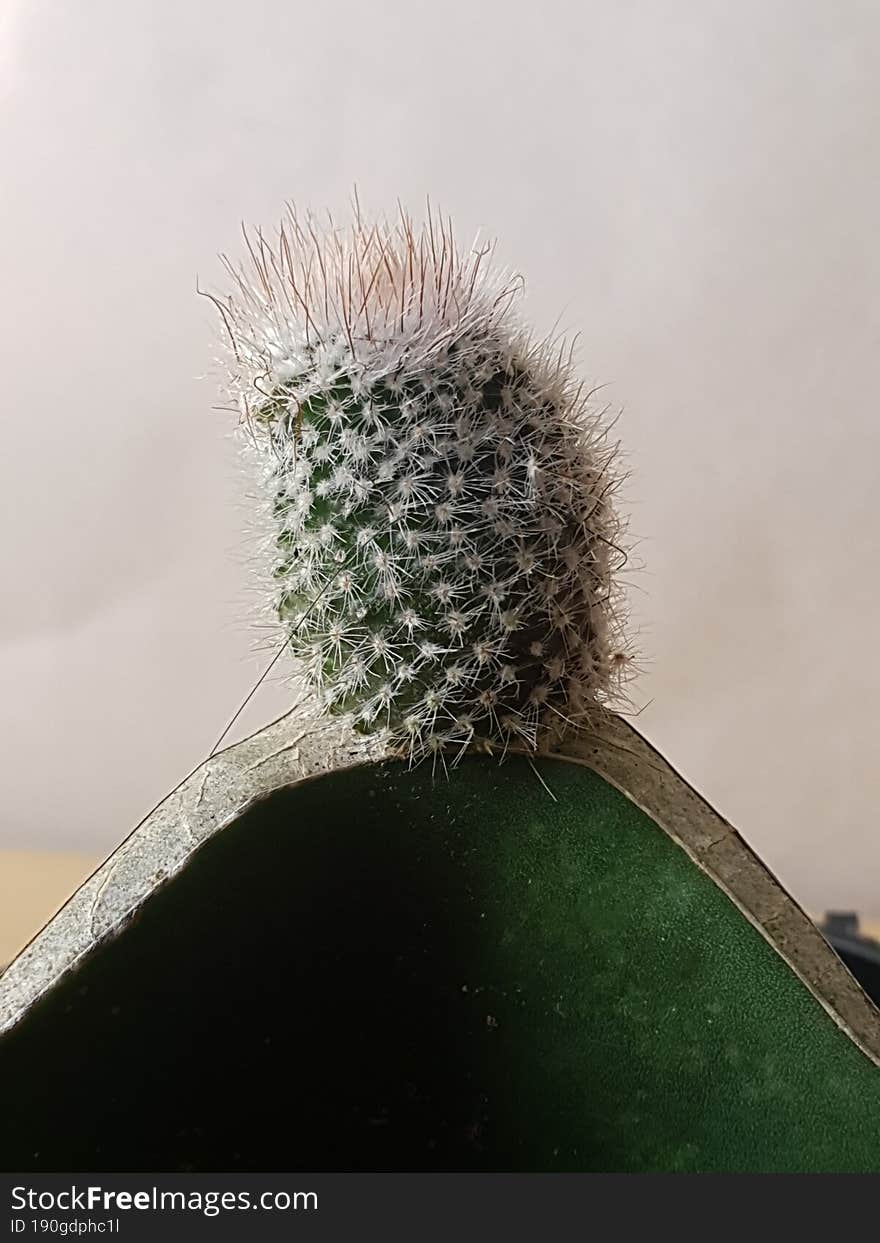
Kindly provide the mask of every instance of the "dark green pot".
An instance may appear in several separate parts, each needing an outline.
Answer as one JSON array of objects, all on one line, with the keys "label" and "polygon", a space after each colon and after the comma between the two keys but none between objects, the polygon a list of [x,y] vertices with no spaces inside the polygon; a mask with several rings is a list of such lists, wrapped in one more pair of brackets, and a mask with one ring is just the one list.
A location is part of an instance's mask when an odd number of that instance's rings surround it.
[{"label": "dark green pot", "polygon": [[393,763],[352,769],[276,790],[202,845],[178,875],[154,892],[122,931],[90,951],[0,1040],[1,1168],[21,1170],[880,1170],[880,1071],[757,926],[663,828],[593,770],[568,760],[468,757],[445,778]]}]

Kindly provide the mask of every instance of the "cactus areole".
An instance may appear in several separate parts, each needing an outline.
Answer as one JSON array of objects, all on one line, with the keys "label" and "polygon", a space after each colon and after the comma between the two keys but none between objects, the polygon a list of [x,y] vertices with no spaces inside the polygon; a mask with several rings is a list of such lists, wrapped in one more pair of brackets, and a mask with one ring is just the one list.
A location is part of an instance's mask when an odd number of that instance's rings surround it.
[{"label": "cactus areole", "polygon": [[489,247],[458,252],[447,221],[430,215],[419,229],[404,213],[396,221],[323,228],[291,211],[274,239],[248,239],[249,262],[226,265],[235,282],[231,296],[217,299],[229,348],[229,379],[248,444],[259,458],[272,524],[274,603],[301,673],[328,713],[415,759],[448,747],[516,745],[532,749],[588,724],[592,711],[611,702],[622,684],[628,660],[616,574],[626,557],[612,496],[620,480],[606,417],[574,373],[570,350],[557,340],[532,341],[516,314],[521,281],[493,269]]}]

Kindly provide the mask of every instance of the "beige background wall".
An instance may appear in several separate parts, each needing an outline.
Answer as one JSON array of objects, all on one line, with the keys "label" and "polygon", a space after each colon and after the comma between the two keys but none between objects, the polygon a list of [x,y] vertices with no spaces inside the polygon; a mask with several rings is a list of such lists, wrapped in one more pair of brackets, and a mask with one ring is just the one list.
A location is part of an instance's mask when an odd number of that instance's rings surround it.
[{"label": "beige background wall", "polygon": [[[878,633],[880,220],[880,8],[866,0],[542,0],[393,0],[306,5],[295,0],[0,0],[0,335],[3,429],[0,463],[0,750],[3,790],[0,848],[104,853],[203,756],[263,665],[247,618],[246,561],[235,454],[206,372],[214,324],[194,284],[219,278],[216,251],[236,247],[239,219],[272,225],[285,198],[342,208],[355,181],[366,205],[419,204],[428,192],[455,216],[466,241],[479,226],[501,239],[501,256],[525,272],[535,323],[579,329],[585,376],[610,383],[634,477],[628,493],[645,563],[632,601],[650,662],[638,692],[644,732],[733,819],[805,904],[880,910],[877,737],[880,720]],[[260,696],[243,727],[274,716],[285,696],[277,684]]]}]

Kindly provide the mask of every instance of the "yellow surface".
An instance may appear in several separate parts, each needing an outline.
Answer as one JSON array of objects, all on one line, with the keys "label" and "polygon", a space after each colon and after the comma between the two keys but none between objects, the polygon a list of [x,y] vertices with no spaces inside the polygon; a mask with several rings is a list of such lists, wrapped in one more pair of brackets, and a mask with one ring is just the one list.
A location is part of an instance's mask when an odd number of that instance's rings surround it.
[{"label": "yellow surface", "polygon": [[74,853],[41,852],[0,850],[0,968],[7,964],[44,925],[97,866],[100,860],[93,857]]}]

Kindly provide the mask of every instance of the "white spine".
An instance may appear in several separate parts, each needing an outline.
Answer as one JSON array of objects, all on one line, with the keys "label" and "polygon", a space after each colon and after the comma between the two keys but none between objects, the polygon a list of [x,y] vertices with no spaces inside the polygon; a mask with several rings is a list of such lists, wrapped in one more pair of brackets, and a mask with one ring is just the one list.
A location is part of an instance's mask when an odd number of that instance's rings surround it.
[{"label": "white spine", "polygon": [[358,217],[350,229],[323,228],[291,211],[274,239],[248,239],[249,263],[233,268],[234,293],[215,302],[222,315],[229,358],[229,381],[250,446],[261,458],[274,531],[274,608],[286,627],[299,670],[328,712],[413,757],[471,744],[537,747],[569,731],[588,729],[592,713],[619,698],[630,663],[617,575],[626,560],[622,524],[611,503],[620,477],[604,411],[596,409],[574,374],[570,354],[559,341],[532,342],[515,314],[520,282],[493,269],[488,248],[457,251],[448,222],[432,216],[418,229],[408,216],[367,224]]}]

